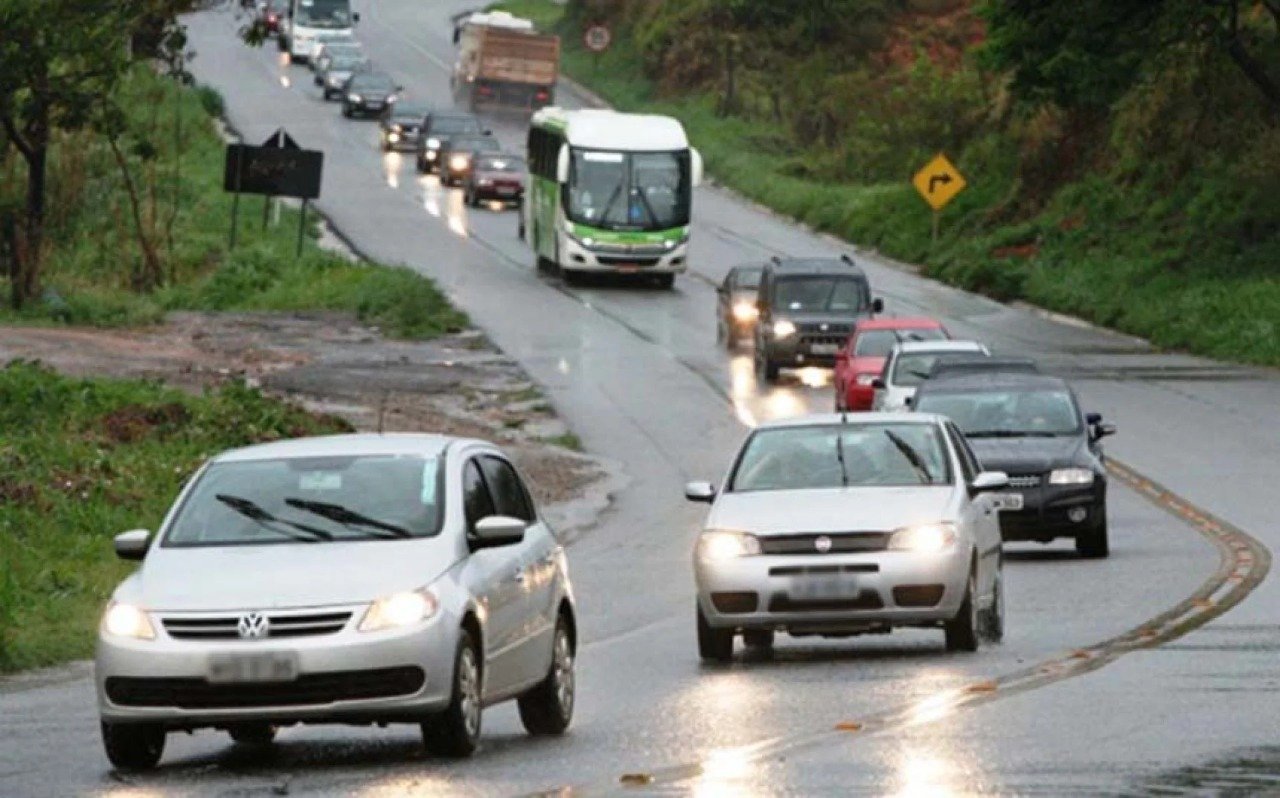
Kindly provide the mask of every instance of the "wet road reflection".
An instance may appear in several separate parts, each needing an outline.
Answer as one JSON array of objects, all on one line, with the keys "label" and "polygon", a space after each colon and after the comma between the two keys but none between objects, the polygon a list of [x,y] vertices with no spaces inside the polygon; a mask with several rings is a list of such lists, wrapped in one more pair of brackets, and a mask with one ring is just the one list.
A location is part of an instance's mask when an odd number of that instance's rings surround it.
[{"label": "wet road reflection", "polygon": [[969,793],[970,787],[962,777],[955,762],[930,750],[906,749],[897,764],[894,776],[895,788],[890,794],[898,798],[943,798]]}]

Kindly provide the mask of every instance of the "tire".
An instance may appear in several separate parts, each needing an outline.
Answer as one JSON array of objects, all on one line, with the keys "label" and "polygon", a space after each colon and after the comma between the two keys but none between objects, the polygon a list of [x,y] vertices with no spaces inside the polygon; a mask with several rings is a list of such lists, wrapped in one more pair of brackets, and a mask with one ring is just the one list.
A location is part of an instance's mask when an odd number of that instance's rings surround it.
[{"label": "tire", "polygon": [[420,155],[415,157],[415,168],[418,174],[427,174],[427,169],[426,165]]},{"label": "tire", "polygon": [[576,270],[568,270],[561,268],[560,272],[565,283],[571,286],[578,286],[583,284],[585,280],[584,275]]},{"label": "tire", "polygon": [[561,614],[555,629],[551,664],[545,679],[518,699],[518,710],[523,725],[529,734],[537,736],[552,736],[564,734],[572,719],[575,700],[574,649],[567,619]]},{"label": "tire", "polygon": [[759,376],[766,382],[771,384],[777,382],[780,374],[780,366],[775,363],[768,358],[767,351],[761,351],[756,357],[756,369]]},{"label": "tire", "polygon": [[666,290],[671,290],[674,286],[675,278],[675,274],[669,273],[655,275],[656,283],[659,289]]},{"label": "tire", "polygon": [[262,723],[245,723],[232,726],[227,730],[232,740],[239,744],[253,746],[268,746],[274,741],[278,728],[270,724]]},{"label": "tire", "polygon": [[468,758],[476,749],[480,735],[482,717],[481,698],[482,674],[478,650],[468,631],[464,629],[459,632],[450,703],[444,711],[421,725],[425,748],[432,753],[453,758]]},{"label": "tire", "polygon": [[348,104],[344,103],[342,109],[342,115],[347,118],[352,118],[352,110]]},{"label": "tire", "polygon": [[697,634],[699,654],[703,661],[723,664],[731,661],[735,634],[732,629],[717,629],[710,626],[702,612],[700,605],[696,610],[697,616]]},{"label": "tire", "polygon": [[276,38],[277,43],[277,47],[280,52],[285,52],[287,48],[283,37],[277,33]]},{"label": "tire", "polygon": [[992,643],[999,643],[1003,639],[1005,623],[1005,604],[1003,582],[1003,571],[1002,566],[998,566],[993,591],[993,599],[992,606],[983,613],[982,634],[983,639]]},{"label": "tire", "polygon": [[322,92],[324,101],[328,102],[332,100],[332,94],[329,89],[325,88]]},{"label": "tire", "polygon": [[975,600],[975,577],[972,569],[969,574],[961,607],[954,618],[944,623],[946,651],[953,652],[959,651],[970,652],[976,651],[978,647],[978,631],[979,621]]},{"label": "tire", "polygon": [[1094,523],[1088,531],[1078,536],[1075,541],[1077,552],[1083,557],[1093,559],[1105,558],[1109,556],[1109,537],[1104,505],[1101,511],[1102,517],[1100,521]]},{"label": "tire", "polygon": [[744,645],[749,649],[756,651],[769,651],[773,649],[775,635],[773,630],[769,629],[762,630],[747,630],[743,632],[743,637]]},{"label": "tire", "polygon": [[166,734],[162,726],[151,724],[114,724],[103,721],[100,726],[106,755],[114,767],[123,771],[147,771],[155,768],[162,756],[165,745]]}]

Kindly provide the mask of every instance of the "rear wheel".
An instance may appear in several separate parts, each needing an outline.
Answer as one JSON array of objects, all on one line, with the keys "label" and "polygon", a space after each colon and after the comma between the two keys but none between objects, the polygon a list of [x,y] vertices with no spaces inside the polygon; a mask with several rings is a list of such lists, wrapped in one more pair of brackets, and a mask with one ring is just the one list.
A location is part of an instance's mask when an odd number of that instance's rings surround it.
[{"label": "rear wheel", "polygon": [[572,719],[575,699],[574,653],[572,640],[566,617],[562,615],[557,623],[553,644],[552,660],[546,678],[530,691],[518,699],[518,707],[521,720],[526,730],[532,735],[560,735],[566,731]]},{"label": "rear wheel", "polygon": [[128,771],[152,770],[158,763],[163,753],[166,736],[163,727],[155,724],[116,724],[103,721],[100,726],[105,750],[109,760],[118,769]]},{"label": "rear wheel", "polygon": [[731,661],[735,634],[732,629],[719,629],[711,627],[702,612],[700,605],[696,610],[697,616],[697,633],[699,653],[701,659],[707,662],[726,663]]},{"label": "rear wheel", "polygon": [[966,585],[964,597],[960,608],[955,617],[945,623],[945,641],[947,651],[962,651],[969,652],[976,651],[978,647],[978,628],[979,622],[975,599],[975,578],[971,569]]},{"label": "rear wheel", "polygon": [[226,730],[233,741],[240,744],[254,746],[266,746],[271,744],[274,740],[278,729],[271,724],[259,723],[235,724]]},{"label": "rear wheel", "polygon": [[1109,554],[1109,536],[1104,506],[1100,513],[1100,519],[1095,522],[1088,531],[1076,537],[1076,550],[1082,556],[1088,558],[1106,558]]},{"label": "rear wheel", "polygon": [[468,757],[476,750],[481,729],[481,670],[478,650],[466,629],[460,631],[456,655],[451,698],[447,709],[421,725],[425,746],[431,753],[458,758]]}]

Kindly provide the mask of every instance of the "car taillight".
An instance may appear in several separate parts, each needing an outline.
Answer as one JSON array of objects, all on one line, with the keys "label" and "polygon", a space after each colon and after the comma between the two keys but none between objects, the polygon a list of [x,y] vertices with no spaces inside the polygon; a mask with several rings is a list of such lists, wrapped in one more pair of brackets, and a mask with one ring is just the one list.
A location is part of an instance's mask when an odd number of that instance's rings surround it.
[{"label": "car taillight", "polygon": [[491,87],[484,85],[480,85],[478,88],[479,93],[482,94],[488,95],[493,93],[493,89]]},{"label": "car taillight", "polygon": [[536,93],[535,98],[541,100],[548,99],[549,95],[547,91],[541,90]]}]

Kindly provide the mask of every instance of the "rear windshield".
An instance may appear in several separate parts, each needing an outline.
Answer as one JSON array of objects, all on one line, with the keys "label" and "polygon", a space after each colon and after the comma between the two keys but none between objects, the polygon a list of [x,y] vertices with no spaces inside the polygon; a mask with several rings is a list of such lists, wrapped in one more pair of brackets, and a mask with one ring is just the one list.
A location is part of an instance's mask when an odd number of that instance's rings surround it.
[{"label": "rear windshield", "polygon": [[887,357],[895,345],[900,342],[941,340],[947,337],[944,331],[938,328],[917,328],[913,329],[885,330],[869,330],[859,333],[855,340],[854,356],[866,357]]},{"label": "rear windshield", "polygon": [[940,361],[959,360],[969,360],[983,356],[981,352],[969,351],[949,351],[947,352],[915,352],[902,354],[897,358],[890,382],[900,386],[917,386],[929,377],[934,364]]},{"label": "rear windshield", "polygon": [[869,292],[864,281],[854,277],[832,276],[795,276],[777,279],[774,290],[774,309],[784,312],[857,312],[869,307]]}]

